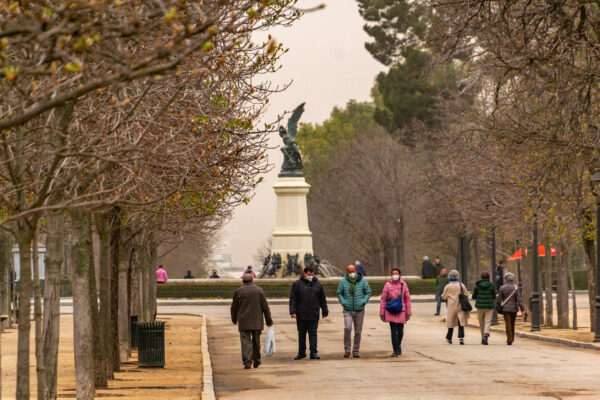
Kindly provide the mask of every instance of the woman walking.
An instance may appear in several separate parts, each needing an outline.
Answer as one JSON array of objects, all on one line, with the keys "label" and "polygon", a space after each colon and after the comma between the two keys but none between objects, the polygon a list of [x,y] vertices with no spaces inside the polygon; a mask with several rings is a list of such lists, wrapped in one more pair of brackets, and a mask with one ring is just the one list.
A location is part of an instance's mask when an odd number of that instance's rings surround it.
[{"label": "woman walking", "polygon": [[490,280],[490,274],[484,271],[481,275],[481,279],[476,282],[473,292],[472,297],[475,301],[475,306],[477,310],[481,333],[482,339],[481,345],[488,345],[488,340],[495,301],[495,289],[494,285]]},{"label": "woman walking", "polygon": [[448,330],[446,337],[447,342],[451,345],[454,327],[458,326],[458,337],[461,345],[464,345],[464,328],[468,322],[468,312],[463,311],[459,299],[459,294],[468,294],[466,287],[461,283],[459,281],[459,274],[457,270],[454,269],[450,271],[449,276],[450,283],[446,286],[442,295],[442,298],[447,300],[447,311],[446,322]]},{"label": "woman walking", "polygon": [[[404,325],[410,318],[412,314],[411,309],[411,303],[409,290],[406,282],[401,279],[401,272],[399,268],[394,268],[391,272],[391,277],[385,285],[382,292],[380,303],[380,317],[382,321],[389,322],[390,327],[393,350],[391,357],[396,357],[402,354],[401,346],[404,330]],[[399,298],[402,300],[402,311],[398,313],[391,312],[386,309],[387,301],[393,301]]]},{"label": "woman walking", "polygon": [[507,338],[507,345],[511,345],[514,341],[515,323],[518,307],[524,310],[521,294],[514,282],[514,275],[511,273],[506,273],[504,277],[505,284],[500,288],[496,300],[497,311],[503,315],[505,322],[505,326]]}]

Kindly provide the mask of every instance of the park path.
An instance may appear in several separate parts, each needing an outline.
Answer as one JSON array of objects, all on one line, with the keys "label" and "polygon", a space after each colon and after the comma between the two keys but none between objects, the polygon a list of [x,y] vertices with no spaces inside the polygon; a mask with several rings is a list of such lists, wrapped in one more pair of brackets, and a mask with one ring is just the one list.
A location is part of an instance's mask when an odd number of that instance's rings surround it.
[{"label": "park path", "polygon": [[[236,327],[231,324],[227,306],[201,308],[208,317],[208,331],[216,394],[218,399],[388,399],[556,399],[579,398],[600,399],[600,352],[577,349],[520,338],[511,346],[506,346],[504,335],[493,333],[488,347],[480,345],[479,329],[467,328],[465,346],[445,344],[444,337],[446,328],[439,318],[432,315],[434,304],[430,303],[413,304],[413,317],[406,326],[402,357],[390,358],[391,349],[388,326],[378,319],[378,305],[368,304],[359,359],[343,359],[343,320],[340,305],[330,306],[330,317],[319,323],[319,350],[322,360],[292,360],[297,351],[297,338],[295,321],[290,319],[286,305],[275,305],[271,307],[275,322],[277,353],[272,357],[263,357],[263,364],[259,369],[244,370],[241,362],[239,338]],[[476,323],[473,314],[469,322]]]}]

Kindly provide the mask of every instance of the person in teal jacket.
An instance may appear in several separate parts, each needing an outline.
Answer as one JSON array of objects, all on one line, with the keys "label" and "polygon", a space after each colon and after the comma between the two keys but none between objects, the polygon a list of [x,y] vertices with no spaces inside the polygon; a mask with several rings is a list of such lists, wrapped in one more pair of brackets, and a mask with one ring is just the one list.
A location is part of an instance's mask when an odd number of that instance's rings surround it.
[{"label": "person in teal jacket", "polygon": [[[340,281],[337,290],[337,296],[343,308],[344,320],[344,357],[349,358],[351,349],[354,358],[359,358],[359,352],[362,329],[364,317],[364,308],[371,296],[371,289],[366,279],[359,273],[357,273],[354,265],[348,265],[347,269],[347,273]],[[351,340],[352,326],[354,323],[354,342],[353,347]]]}]

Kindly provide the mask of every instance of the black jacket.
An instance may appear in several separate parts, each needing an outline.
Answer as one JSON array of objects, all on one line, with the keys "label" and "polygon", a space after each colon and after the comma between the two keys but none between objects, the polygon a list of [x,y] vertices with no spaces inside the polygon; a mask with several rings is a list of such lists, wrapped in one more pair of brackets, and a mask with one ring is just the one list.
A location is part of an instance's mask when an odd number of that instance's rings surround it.
[{"label": "black jacket", "polygon": [[302,320],[311,320],[309,321],[319,320],[321,308],[323,317],[328,316],[328,311],[324,288],[315,276],[311,283],[303,277],[293,283],[290,294],[289,305],[290,315],[295,314],[297,319]]},{"label": "black jacket", "polygon": [[431,279],[436,278],[435,273],[435,268],[433,264],[430,260],[426,260],[423,262],[422,271],[422,275],[423,279]]}]

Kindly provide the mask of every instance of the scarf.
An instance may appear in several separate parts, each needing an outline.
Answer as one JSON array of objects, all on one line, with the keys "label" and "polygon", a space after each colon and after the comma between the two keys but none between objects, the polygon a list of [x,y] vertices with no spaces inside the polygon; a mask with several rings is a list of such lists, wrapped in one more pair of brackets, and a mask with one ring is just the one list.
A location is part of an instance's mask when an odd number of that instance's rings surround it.
[{"label": "scarf", "polygon": [[452,278],[450,279],[449,280],[449,281],[454,282],[458,282],[458,279]]},{"label": "scarf", "polygon": [[356,295],[356,283],[358,278],[358,274],[355,278],[350,278],[348,275],[347,279],[349,280],[350,284],[349,292],[351,296],[355,297]]}]

